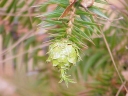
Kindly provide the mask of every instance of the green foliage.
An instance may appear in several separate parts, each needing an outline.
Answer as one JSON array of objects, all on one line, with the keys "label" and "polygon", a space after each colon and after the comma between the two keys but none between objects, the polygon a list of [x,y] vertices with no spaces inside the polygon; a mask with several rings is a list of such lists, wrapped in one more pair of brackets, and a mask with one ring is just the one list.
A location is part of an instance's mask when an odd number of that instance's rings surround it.
[{"label": "green foliage", "polygon": [[[56,4],[58,5],[54,11],[38,16],[41,17],[47,17],[41,22],[40,27],[47,28],[49,28],[47,32],[51,35],[49,36],[55,39],[59,39],[61,40],[66,38],[67,39],[71,41],[81,48],[87,45],[84,44],[85,40],[87,40],[94,44],[91,38],[91,36],[95,34],[96,35],[100,33],[99,29],[99,25],[95,22],[93,14],[94,12],[94,14],[108,19],[100,10],[100,8],[94,7],[92,7],[88,8],[88,10],[81,7],[81,0],[77,1],[76,1],[74,5],[69,5],[69,1],[67,0],[49,0],[48,2],[42,5],[42,7],[48,4]],[[54,44],[50,45],[50,50],[48,54],[50,55],[48,60],[52,62],[54,67],[55,66],[60,66],[59,70],[60,68],[63,67],[65,68],[65,64],[70,65],[70,64],[66,62],[69,62],[69,58],[69,57],[66,56],[66,52],[64,56],[65,57],[63,57],[54,58],[54,56],[59,56],[63,51],[61,50],[66,48],[56,48],[55,46],[60,46],[55,43],[52,43]],[[100,55],[99,53],[98,56],[97,55],[93,57],[87,63],[85,67],[85,70],[84,75],[86,75],[88,73],[86,72],[92,65],[94,61],[99,58]],[[62,78],[62,73],[66,73],[65,72],[61,72],[61,76],[62,80],[66,80]],[[63,62],[62,58],[65,60],[68,60],[68,61],[64,61],[65,62],[63,65]],[[61,41],[62,45],[63,45],[66,47],[68,45],[64,45]],[[73,64],[77,62],[76,59],[74,63],[73,61]],[[75,58],[77,56],[75,55],[77,50],[74,55]],[[64,69],[61,71],[65,71],[66,70]],[[101,63],[105,61],[100,61]],[[98,58],[94,58],[97,57],[99,57]],[[66,74],[63,75],[66,76]],[[70,54],[70,49],[69,52]],[[92,59],[96,59],[94,60]],[[58,44],[58,41],[57,43]]]},{"label": "green foliage", "polygon": [[[80,1],[77,1],[75,4],[75,8],[76,10],[74,18],[74,22],[72,22],[73,24],[72,33],[68,39],[69,39],[80,46],[83,45],[85,39],[93,43],[92,38],[91,40],[91,35],[94,34],[98,34],[99,32],[98,24],[94,21],[93,17],[94,17],[92,13],[90,12],[89,12],[80,6]],[[58,38],[65,38],[67,37],[67,33],[66,33],[68,26],[68,22],[70,21],[69,17],[70,19],[70,14],[67,16],[58,20],[58,19],[63,13],[65,9],[69,4],[68,0],[49,0],[46,4],[53,4],[53,3],[58,5],[56,9],[54,11],[50,12],[44,14],[39,16],[40,17],[46,17],[40,25],[40,26],[44,28],[49,28],[49,30],[47,32],[51,34],[49,35],[57,39]],[[104,18],[108,18],[100,11],[100,9],[95,7],[91,7],[87,9],[91,10],[90,11],[94,12],[94,14],[98,15]],[[41,5],[44,6],[45,4]],[[94,31],[95,30],[97,31]]]},{"label": "green foliage", "polygon": [[[116,62],[120,69],[121,72],[125,65],[127,70],[127,54],[128,50],[126,45],[128,45],[127,40],[128,37],[127,32],[128,19],[126,13],[128,9],[126,5],[128,2],[125,0],[126,3],[122,4],[126,7],[124,11],[117,8],[116,11],[120,11],[120,14],[116,13],[116,18],[123,16],[124,19],[112,22],[108,25],[109,17],[113,16],[115,10],[109,12],[107,9],[107,12],[102,8],[98,6],[94,5],[86,9],[80,5],[80,0],[77,1],[74,6],[75,10],[74,20],[71,34],[67,35],[68,24],[70,19],[70,11],[65,17],[58,19],[62,14],[69,4],[68,0],[50,0],[40,5],[39,4],[40,8],[32,8],[31,6],[36,5],[36,0],[30,0],[27,8],[26,8],[27,4],[26,6],[25,0],[2,0],[0,3],[0,7],[5,10],[5,14],[2,14],[3,10],[1,11],[0,28],[0,33],[2,40],[2,51],[3,53],[6,49],[10,49],[4,54],[0,54],[7,63],[11,65],[11,62],[5,59],[10,59],[13,63],[12,66],[15,66],[16,78],[14,82],[17,88],[17,92],[22,96],[106,96],[106,94],[109,96],[115,96],[121,85],[121,83],[115,71],[103,40],[101,36],[99,26],[102,28],[107,25],[108,29],[104,31],[104,33],[109,44]],[[46,29],[48,36],[53,38],[52,43],[53,43],[57,40],[62,41],[63,38],[65,38],[72,42],[71,45],[74,44],[80,49],[81,61],[77,62],[76,66],[72,66],[68,71],[64,72],[64,70],[60,71],[65,77],[61,80],[69,79],[67,74],[71,74],[71,78],[77,83],[69,84],[68,89],[64,83],[58,84],[60,77],[58,70],[52,68],[51,64],[47,63],[46,62],[48,56],[45,53],[47,48],[42,46],[47,43],[38,42],[35,35],[27,34],[30,32],[35,32],[34,28],[38,23],[42,33],[44,31],[41,29]],[[28,33],[17,34],[19,30],[17,28],[18,25],[23,26],[22,30],[27,27]],[[53,4],[56,4],[57,6],[54,11],[46,12],[48,7]],[[107,5],[106,0],[95,0],[95,2],[99,4],[103,4]],[[123,88],[118,96],[125,96],[125,91]],[[39,14],[39,9],[42,13],[37,17],[41,17],[41,19],[38,18],[32,13]],[[10,50],[12,55],[12,59],[8,58]],[[7,20],[9,24],[4,25]],[[9,25],[12,31],[8,30]],[[21,12],[21,8],[25,9]],[[23,39],[24,35],[27,37]],[[119,64],[120,61],[124,63]],[[86,49],[88,44],[89,48]],[[31,11],[27,9],[32,9]],[[57,62],[62,62],[58,60]],[[74,63],[77,61],[75,59]],[[74,64],[68,63],[70,65]],[[126,56],[126,59],[123,57]],[[31,16],[29,16],[31,12]]]}]

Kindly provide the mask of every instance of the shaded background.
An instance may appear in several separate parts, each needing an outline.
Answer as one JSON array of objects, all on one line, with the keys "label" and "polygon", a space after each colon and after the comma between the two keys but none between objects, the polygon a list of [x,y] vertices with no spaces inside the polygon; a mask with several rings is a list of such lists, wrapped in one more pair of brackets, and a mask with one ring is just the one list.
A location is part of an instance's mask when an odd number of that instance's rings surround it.
[{"label": "shaded background", "polygon": [[[46,64],[47,54],[47,47],[49,43],[45,41],[50,40],[45,33],[45,30],[36,26],[44,19],[42,18],[35,17],[44,13],[52,11],[57,5],[50,5],[43,8],[38,8],[37,6],[43,3],[48,0],[1,0],[0,3],[0,96],[115,96],[119,89],[121,85],[119,78],[116,73],[111,61],[110,57],[103,40],[101,36],[97,37],[96,35],[92,36],[93,40],[94,40],[95,46],[88,42],[84,42],[90,47],[86,50],[81,53],[82,61],[78,62],[77,66],[73,67],[69,72],[77,83],[73,84],[69,84],[69,88],[66,88],[65,84],[58,84],[59,78],[59,72],[55,71],[51,64]],[[128,28],[128,0],[112,0],[109,5],[107,5],[99,4],[101,5],[95,4],[105,9],[104,12],[112,21],[102,20],[101,19],[97,20],[99,24],[103,24],[103,30],[105,34],[108,41],[116,62],[119,68],[122,75],[127,82],[128,78],[128,73],[127,69],[128,65],[128,32],[127,34]],[[118,96],[125,96],[126,92],[123,88]],[[121,19],[115,20],[117,18]]]}]

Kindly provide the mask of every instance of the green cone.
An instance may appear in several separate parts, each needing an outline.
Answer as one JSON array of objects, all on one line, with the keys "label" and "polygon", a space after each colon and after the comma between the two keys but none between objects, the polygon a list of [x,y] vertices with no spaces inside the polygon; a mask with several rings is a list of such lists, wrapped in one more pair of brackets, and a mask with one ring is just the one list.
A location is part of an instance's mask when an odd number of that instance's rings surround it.
[{"label": "green cone", "polygon": [[[72,42],[66,39],[61,39],[63,40],[57,40],[50,45],[49,48],[49,53],[48,51],[49,56],[47,60],[47,61],[52,63],[55,68],[56,66],[59,70],[60,71],[61,71],[61,79],[64,79],[62,80],[60,81],[66,81],[65,78],[69,76],[66,76],[66,70],[69,70],[73,64],[74,65],[75,65],[79,57],[78,47]],[[64,72],[62,72],[63,69]]]}]

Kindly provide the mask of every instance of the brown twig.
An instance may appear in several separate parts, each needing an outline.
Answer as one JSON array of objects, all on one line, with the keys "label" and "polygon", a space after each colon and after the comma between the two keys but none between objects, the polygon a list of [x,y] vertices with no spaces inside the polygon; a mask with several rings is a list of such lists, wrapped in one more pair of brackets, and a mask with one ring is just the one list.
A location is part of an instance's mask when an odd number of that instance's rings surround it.
[{"label": "brown twig", "polygon": [[[69,22],[68,23],[68,27],[66,31],[68,35],[71,35],[73,26],[74,19],[75,13],[76,10],[74,6],[72,6],[70,13]],[[70,2],[71,4],[71,1]]]},{"label": "brown twig", "polygon": [[41,48],[48,46],[50,44],[47,40],[47,42],[44,42],[43,45],[38,46],[32,49],[33,50],[28,50],[21,54],[16,55],[14,56],[1,61],[0,62],[1,63],[2,63],[15,58],[23,55],[27,53],[32,53],[33,51],[38,49]]},{"label": "brown twig", "polygon": [[[116,64],[113,56],[108,43],[104,34],[102,30],[101,33],[101,34],[103,38],[107,48],[112,61],[116,71],[119,77],[122,84],[125,82],[123,80],[120,73],[119,72],[118,68]],[[128,94],[128,92],[127,87],[124,85],[123,86],[125,89]],[[100,29],[101,31],[101,28]]]},{"label": "brown twig", "polygon": [[126,80],[121,86],[116,94],[116,96],[120,96],[119,95],[123,87],[125,86],[126,82]]},{"label": "brown twig", "polygon": [[0,55],[2,55],[11,50],[17,46],[29,36],[33,31],[31,31],[29,32],[22,37],[15,43],[10,47],[8,49],[4,50],[2,50],[4,51],[0,53]]}]

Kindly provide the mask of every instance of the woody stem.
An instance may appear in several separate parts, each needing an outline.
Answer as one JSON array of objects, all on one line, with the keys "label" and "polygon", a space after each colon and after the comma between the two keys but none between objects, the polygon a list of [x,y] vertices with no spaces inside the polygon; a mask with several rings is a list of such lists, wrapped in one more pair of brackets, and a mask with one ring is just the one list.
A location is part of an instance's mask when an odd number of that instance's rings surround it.
[{"label": "woody stem", "polygon": [[68,23],[68,27],[66,31],[68,35],[71,35],[73,26],[74,19],[75,13],[76,10],[74,6],[72,6],[70,13],[69,22]]}]

